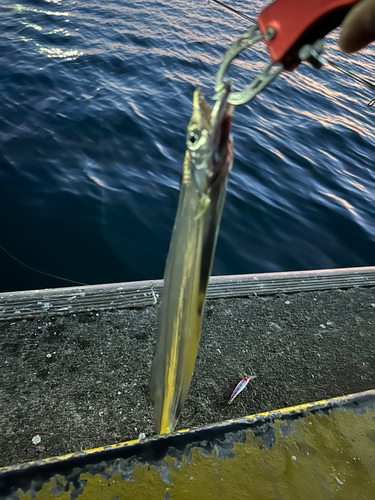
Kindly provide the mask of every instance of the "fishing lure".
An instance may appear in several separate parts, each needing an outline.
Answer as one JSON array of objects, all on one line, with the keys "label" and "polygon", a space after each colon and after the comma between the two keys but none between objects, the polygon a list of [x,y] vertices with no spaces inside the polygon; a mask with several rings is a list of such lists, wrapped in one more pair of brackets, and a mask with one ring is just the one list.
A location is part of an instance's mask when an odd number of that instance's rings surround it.
[{"label": "fishing lure", "polygon": [[232,393],[228,402],[228,404],[231,404],[236,397],[245,389],[250,380],[252,380],[257,377],[256,376],[256,375],[252,376],[248,376],[243,378],[236,386]]}]

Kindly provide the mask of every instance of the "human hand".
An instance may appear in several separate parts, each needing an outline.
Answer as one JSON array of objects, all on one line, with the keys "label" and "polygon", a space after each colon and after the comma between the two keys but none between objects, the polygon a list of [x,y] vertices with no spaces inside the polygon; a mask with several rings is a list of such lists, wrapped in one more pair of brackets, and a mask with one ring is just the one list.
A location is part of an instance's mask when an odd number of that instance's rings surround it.
[{"label": "human hand", "polygon": [[370,43],[375,40],[375,0],[362,0],[351,9],[345,18],[341,26],[339,45],[342,51],[349,53],[356,52]]}]

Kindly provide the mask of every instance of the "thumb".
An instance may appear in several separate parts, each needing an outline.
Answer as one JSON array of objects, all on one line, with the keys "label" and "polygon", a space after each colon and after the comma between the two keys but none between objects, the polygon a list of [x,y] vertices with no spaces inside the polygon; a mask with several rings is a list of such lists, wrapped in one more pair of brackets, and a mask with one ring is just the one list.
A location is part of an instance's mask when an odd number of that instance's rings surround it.
[{"label": "thumb", "polygon": [[351,53],[359,50],[375,40],[375,0],[363,0],[351,9],[341,25],[341,30],[339,42],[339,46],[343,52]]}]

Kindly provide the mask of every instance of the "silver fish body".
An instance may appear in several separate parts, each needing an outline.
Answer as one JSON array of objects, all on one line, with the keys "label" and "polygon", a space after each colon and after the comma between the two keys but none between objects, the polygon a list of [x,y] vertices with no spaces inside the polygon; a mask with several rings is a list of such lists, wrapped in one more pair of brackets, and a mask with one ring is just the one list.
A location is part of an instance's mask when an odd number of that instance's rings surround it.
[{"label": "silver fish body", "polygon": [[233,147],[230,132],[233,107],[226,102],[230,89],[228,84],[213,109],[207,104],[200,89],[195,91],[193,101],[193,112],[187,131],[187,149],[184,160],[179,201],[164,276],[164,284],[158,318],[158,341],[151,374],[151,391],[154,399],[156,428],[160,434],[173,432],[187,394],[193,372],[200,336],[202,317],[208,282],[211,270],[226,191],[227,175],[231,168],[233,160]]}]

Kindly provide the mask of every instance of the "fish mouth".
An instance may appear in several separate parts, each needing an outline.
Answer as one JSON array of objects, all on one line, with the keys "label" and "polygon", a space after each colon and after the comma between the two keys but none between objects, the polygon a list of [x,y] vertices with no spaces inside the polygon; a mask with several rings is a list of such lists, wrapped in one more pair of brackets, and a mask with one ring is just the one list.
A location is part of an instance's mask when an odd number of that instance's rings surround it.
[{"label": "fish mouth", "polygon": [[213,144],[212,166],[211,169],[212,174],[211,181],[212,185],[217,179],[217,178],[227,174],[231,168],[233,160],[233,143],[231,135],[231,129],[234,106],[228,103],[227,99],[230,92],[230,84],[227,83],[220,98],[215,105],[211,115],[211,120]]},{"label": "fish mouth", "polygon": [[[205,101],[203,92],[199,89],[194,92],[193,103],[193,114],[188,127],[187,143],[189,159],[192,161],[192,175],[194,183],[197,189],[201,194],[205,193],[220,181],[223,177],[227,175],[231,168],[233,160],[233,148],[231,134],[231,126],[234,106],[227,102],[230,92],[230,84],[227,83],[218,97],[213,108]],[[191,134],[196,141],[192,141]]]}]

